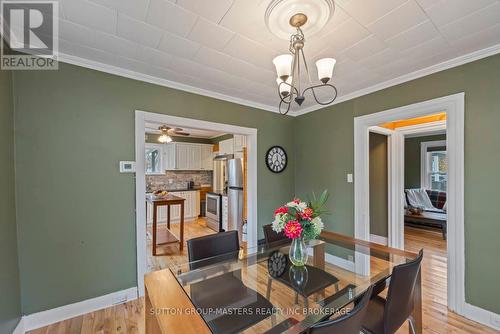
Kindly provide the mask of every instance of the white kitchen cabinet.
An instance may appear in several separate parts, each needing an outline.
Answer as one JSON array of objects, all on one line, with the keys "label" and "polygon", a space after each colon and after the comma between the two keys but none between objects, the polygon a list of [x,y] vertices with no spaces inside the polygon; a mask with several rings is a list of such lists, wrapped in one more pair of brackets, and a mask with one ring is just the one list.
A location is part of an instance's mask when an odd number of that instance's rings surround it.
[{"label": "white kitchen cabinet", "polygon": [[233,142],[234,152],[241,152],[244,150],[242,149],[246,147],[246,136],[244,135],[234,135]]},{"label": "white kitchen cabinet", "polygon": [[219,142],[219,154],[234,154],[234,142],[233,138],[225,140]]},{"label": "white kitchen cabinet", "polygon": [[[187,199],[184,204],[184,220],[186,221],[195,219],[199,216],[200,212],[200,191],[187,191],[183,192],[172,192],[173,195]],[[171,222],[176,222],[180,221],[180,205],[173,205],[171,208],[170,218],[171,216]],[[158,223],[167,223],[167,206],[159,206],[158,209]],[[147,208],[148,224],[152,224],[153,211],[152,206],[149,202]]]},{"label": "white kitchen cabinet", "polygon": [[191,157],[190,152],[191,154],[191,146],[186,144],[176,143],[175,146],[176,153],[175,154],[175,169],[178,170],[190,170],[191,165],[190,161]]},{"label": "white kitchen cabinet", "polygon": [[164,150],[164,159],[163,157],[164,165],[164,169],[167,170],[175,170],[176,164],[176,148],[174,143],[170,143],[165,145]]},{"label": "white kitchen cabinet", "polygon": [[166,145],[165,155],[164,159],[166,162],[166,170],[212,170],[212,145],[208,144],[180,143],[171,143]]},{"label": "white kitchen cabinet", "polygon": [[187,166],[188,164],[188,169],[193,170],[200,170],[202,169],[202,165],[201,146],[198,144],[191,144],[189,148],[188,149],[188,161]]},{"label": "white kitchen cabinet", "polygon": [[212,145],[205,145],[201,146],[201,170],[213,170],[213,149]]}]

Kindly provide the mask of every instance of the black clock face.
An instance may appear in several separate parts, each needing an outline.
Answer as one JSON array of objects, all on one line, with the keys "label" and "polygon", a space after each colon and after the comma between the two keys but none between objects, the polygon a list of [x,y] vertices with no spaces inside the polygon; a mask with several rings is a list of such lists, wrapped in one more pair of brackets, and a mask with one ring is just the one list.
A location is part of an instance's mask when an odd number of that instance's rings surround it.
[{"label": "black clock face", "polygon": [[271,276],[276,278],[282,276],[286,269],[287,265],[287,258],[284,254],[277,251],[274,251],[268,259],[268,271]]},{"label": "black clock face", "polygon": [[275,173],[279,173],[281,172],[286,168],[287,164],[287,155],[285,151],[282,147],[278,146],[273,146],[267,151],[266,158],[266,162],[267,166],[271,171]]}]

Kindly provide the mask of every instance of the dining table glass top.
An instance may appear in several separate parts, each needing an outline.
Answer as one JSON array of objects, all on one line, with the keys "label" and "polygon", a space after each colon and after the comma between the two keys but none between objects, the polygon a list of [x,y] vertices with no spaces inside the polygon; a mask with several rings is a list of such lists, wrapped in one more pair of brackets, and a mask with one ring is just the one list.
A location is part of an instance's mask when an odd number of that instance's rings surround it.
[{"label": "dining table glass top", "polygon": [[339,240],[319,239],[308,242],[308,260],[306,265],[301,267],[293,266],[288,258],[289,244],[280,243],[260,246],[209,258],[203,260],[171,265],[169,268],[192,302],[195,308],[184,312],[198,312],[214,334],[244,333],[302,333],[317,323],[329,318],[340,316],[353,307],[355,301],[373,284],[380,286],[389,278],[393,267],[411,260],[405,256],[374,249],[367,246],[350,244]]}]

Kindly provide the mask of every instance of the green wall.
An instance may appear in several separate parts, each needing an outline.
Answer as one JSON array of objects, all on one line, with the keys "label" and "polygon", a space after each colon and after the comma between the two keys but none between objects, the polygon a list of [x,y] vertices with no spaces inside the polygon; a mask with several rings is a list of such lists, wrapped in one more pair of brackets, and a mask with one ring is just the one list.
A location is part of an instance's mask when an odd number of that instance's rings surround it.
[{"label": "green wall", "polygon": [[0,70],[0,183],[0,297],[0,333],[11,333],[16,326],[20,319],[21,313],[21,306],[17,244],[15,201],[14,170],[14,110],[12,94],[12,77],[10,71]]},{"label": "green wall", "polygon": [[[294,196],[293,118],[214,99],[61,63],[59,71],[17,71],[14,75],[15,115],[17,208],[20,249],[20,259],[23,311],[27,314],[48,309],[136,286],[135,195],[134,175],[118,173],[119,160],[134,160],[134,110],[138,109],[153,112],[256,128],[258,132],[258,211],[259,226],[270,223],[275,208]],[[265,168],[264,154],[269,147],[278,144],[287,149],[291,162],[284,173],[274,174]]]},{"label": "green wall", "polygon": [[467,302],[500,314],[500,289],[495,288],[500,280],[500,267],[492,264],[500,251],[497,195],[500,184],[498,173],[500,166],[500,133],[497,128],[500,123],[500,54],[392,87],[307,114],[298,117],[295,123],[296,163],[296,193],[306,193],[310,188],[317,189],[328,188],[331,192],[330,208],[333,214],[325,220],[327,228],[334,231],[353,235],[353,184],[346,183],[346,173],[353,171],[353,118],[359,116],[465,91],[465,233],[466,297]]},{"label": "green wall", "polygon": [[374,133],[369,133],[369,173],[370,219],[370,233],[380,236],[387,237],[388,235],[388,149],[388,140],[386,135]]},{"label": "green wall", "polygon": [[446,135],[444,134],[442,135],[436,135],[419,137],[405,138],[405,151],[404,162],[405,166],[404,171],[404,179],[405,189],[414,188],[420,188],[421,186],[420,174],[421,152],[420,143],[430,141],[446,140]]},{"label": "green wall", "polygon": [[[269,223],[274,208],[288,200],[296,193],[300,196],[327,188],[332,195],[328,205],[332,214],[324,219],[327,229],[353,236],[353,184],[346,183],[346,173],[353,173],[353,118],[358,116],[460,92],[466,92],[465,139],[465,209],[466,299],[470,303],[500,314],[500,290],[494,288],[500,279],[500,268],[489,264],[500,251],[500,245],[496,236],[500,234],[495,201],[500,182],[497,173],[500,162],[500,134],[496,128],[500,121],[500,93],[500,54],[396,86],[294,118],[279,115],[247,107],[61,63],[58,71],[16,71],[13,75],[14,97],[17,226],[19,244],[19,258],[23,312],[27,314],[83,300],[136,285],[134,198],[134,175],[118,173],[118,160],[134,160],[134,109],[258,128],[258,183],[259,225]],[[284,146],[291,162],[284,173],[276,175],[266,169],[263,155],[270,145]],[[2,152],[12,159],[12,127],[7,126],[2,133]],[[12,235],[6,244],[12,254],[5,263],[15,269],[15,224],[6,226]],[[15,279],[11,279],[9,306],[14,318],[19,314],[19,304],[15,296]],[[2,210],[13,220],[13,191],[7,186],[0,190],[12,209]],[[13,175],[12,164],[2,165],[2,174]],[[12,124],[2,111],[2,124]],[[7,98],[2,98],[2,107],[10,105]]]}]

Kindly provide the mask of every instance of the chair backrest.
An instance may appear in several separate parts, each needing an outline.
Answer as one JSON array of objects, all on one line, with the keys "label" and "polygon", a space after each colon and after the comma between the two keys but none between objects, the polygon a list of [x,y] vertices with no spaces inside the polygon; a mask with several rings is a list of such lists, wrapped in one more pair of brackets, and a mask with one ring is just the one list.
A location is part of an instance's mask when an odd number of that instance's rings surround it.
[{"label": "chair backrest", "polygon": [[421,250],[417,258],[409,262],[394,267],[392,272],[384,312],[384,325],[386,333],[395,333],[408,318],[411,314],[413,309],[413,297],[415,285],[420,269],[423,256],[423,250]]},{"label": "chair backrest", "polygon": [[275,232],[272,228],[272,224],[268,224],[263,226],[264,238],[265,238],[266,246],[268,246],[274,243],[278,244],[279,243],[284,243],[291,242],[289,238],[287,238],[283,231],[279,233]]},{"label": "chair backrest", "polygon": [[361,300],[350,312],[335,319],[325,321],[317,324],[309,330],[308,334],[329,334],[333,333],[352,334],[359,334],[361,331],[362,323],[366,313],[373,289],[373,286],[370,286],[363,296]]},{"label": "chair backrest", "polygon": [[[239,244],[238,231],[228,231],[226,232],[222,232],[215,234],[194,238],[187,241],[188,254],[189,262],[198,261],[200,262],[190,263],[190,269],[194,269],[218,262],[219,261],[228,259],[237,258],[240,247]],[[228,255],[227,259],[221,255]],[[208,261],[199,261],[204,259]],[[212,260],[213,257],[218,257]]]}]

